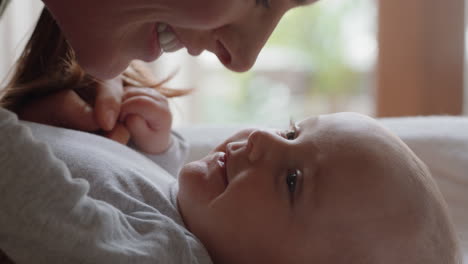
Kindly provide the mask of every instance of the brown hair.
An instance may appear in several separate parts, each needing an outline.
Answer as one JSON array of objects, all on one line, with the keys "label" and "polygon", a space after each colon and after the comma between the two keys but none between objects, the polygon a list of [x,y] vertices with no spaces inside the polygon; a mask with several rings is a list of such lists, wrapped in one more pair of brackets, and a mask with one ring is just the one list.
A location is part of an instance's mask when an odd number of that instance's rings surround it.
[{"label": "brown hair", "polygon": [[[92,92],[92,97],[94,97],[94,89],[100,81],[87,74],[78,64],[73,50],[66,40],[60,28],[46,7],[42,12],[35,28],[24,50],[17,61],[15,70],[10,80],[4,89],[0,92],[0,106],[17,113],[21,110],[21,108],[37,98],[43,97],[62,90],[68,89],[77,91],[83,98],[86,93]],[[173,97],[189,94],[191,90],[172,89],[161,86],[171,79],[173,75],[161,81],[157,81],[153,74],[142,62],[134,61],[122,75],[124,85],[130,85],[140,87],[150,87],[155,89],[167,97]]]}]

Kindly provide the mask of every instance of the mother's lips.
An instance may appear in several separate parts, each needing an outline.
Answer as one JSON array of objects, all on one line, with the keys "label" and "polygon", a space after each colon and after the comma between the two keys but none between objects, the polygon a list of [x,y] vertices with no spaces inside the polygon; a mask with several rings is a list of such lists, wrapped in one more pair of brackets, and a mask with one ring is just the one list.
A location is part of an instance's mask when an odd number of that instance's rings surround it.
[{"label": "mother's lips", "polygon": [[178,50],[184,47],[183,43],[181,42],[173,28],[168,25],[164,23],[159,23],[157,27],[157,30],[159,34],[159,42],[161,49],[165,52],[173,52]]}]

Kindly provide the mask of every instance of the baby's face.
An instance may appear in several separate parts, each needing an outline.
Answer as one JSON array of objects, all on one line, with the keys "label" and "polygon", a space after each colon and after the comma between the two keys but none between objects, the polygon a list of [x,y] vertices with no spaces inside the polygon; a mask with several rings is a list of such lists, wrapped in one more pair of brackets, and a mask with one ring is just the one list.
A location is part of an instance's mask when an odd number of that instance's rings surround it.
[{"label": "baby's face", "polygon": [[[188,227],[205,245],[217,263],[301,263],[311,259],[320,260],[342,245],[362,244],[368,240],[367,234],[381,228],[381,223],[400,215],[400,205],[411,199],[412,191],[400,186],[404,183],[403,177],[394,177],[402,173],[400,166],[407,150],[400,141],[378,125],[374,120],[355,114],[342,113],[306,119],[297,124],[297,131],[249,130],[241,131],[219,146],[203,159],[186,165],[180,175],[178,201],[181,212]],[[349,234],[358,232],[363,236],[351,242]],[[392,233],[391,223],[388,229]]]}]

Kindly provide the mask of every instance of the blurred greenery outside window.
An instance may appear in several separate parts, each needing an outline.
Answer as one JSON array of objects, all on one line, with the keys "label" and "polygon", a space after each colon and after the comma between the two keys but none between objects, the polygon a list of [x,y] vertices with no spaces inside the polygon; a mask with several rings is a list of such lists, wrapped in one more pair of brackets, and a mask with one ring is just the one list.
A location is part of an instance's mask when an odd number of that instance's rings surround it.
[{"label": "blurred greenery outside window", "polygon": [[[282,122],[286,124],[290,117],[299,120],[307,116],[342,111],[354,111],[372,115],[374,110],[373,94],[374,86],[373,74],[377,51],[376,36],[376,9],[375,2],[371,0],[356,0],[352,1],[334,0],[326,0],[305,8],[295,8],[286,14],[271,37],[252,70],[242,74],[231,72],[223,68],[214,55],[204,54],[196,60],[190,83],[195,82],[196,91],[184,117],[190,123],[245,123],[269,125],[276,125]],[[181,71],[187,65],[180,64]]]}]

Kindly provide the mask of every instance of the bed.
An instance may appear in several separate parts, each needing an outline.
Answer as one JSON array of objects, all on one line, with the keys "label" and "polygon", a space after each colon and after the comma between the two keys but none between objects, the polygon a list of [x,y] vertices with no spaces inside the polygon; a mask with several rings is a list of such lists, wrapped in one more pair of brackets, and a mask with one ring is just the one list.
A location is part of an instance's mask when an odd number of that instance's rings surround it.
[{"label": "bed", "polygon": [[[412,117],[379,119],[380,123],[395,133],[427,164],[438,184],[448,204],[450,213],[456,228],[464,258],[464,263],[468,264],[468,117],[435,116],[431,117]],[[225,126],[204,126],[184,127],[176,129],[186,136],[191,146],[189,157],[189,161],[201,158],[215,146],[237,130],[246,126],[235,125]]]}]

